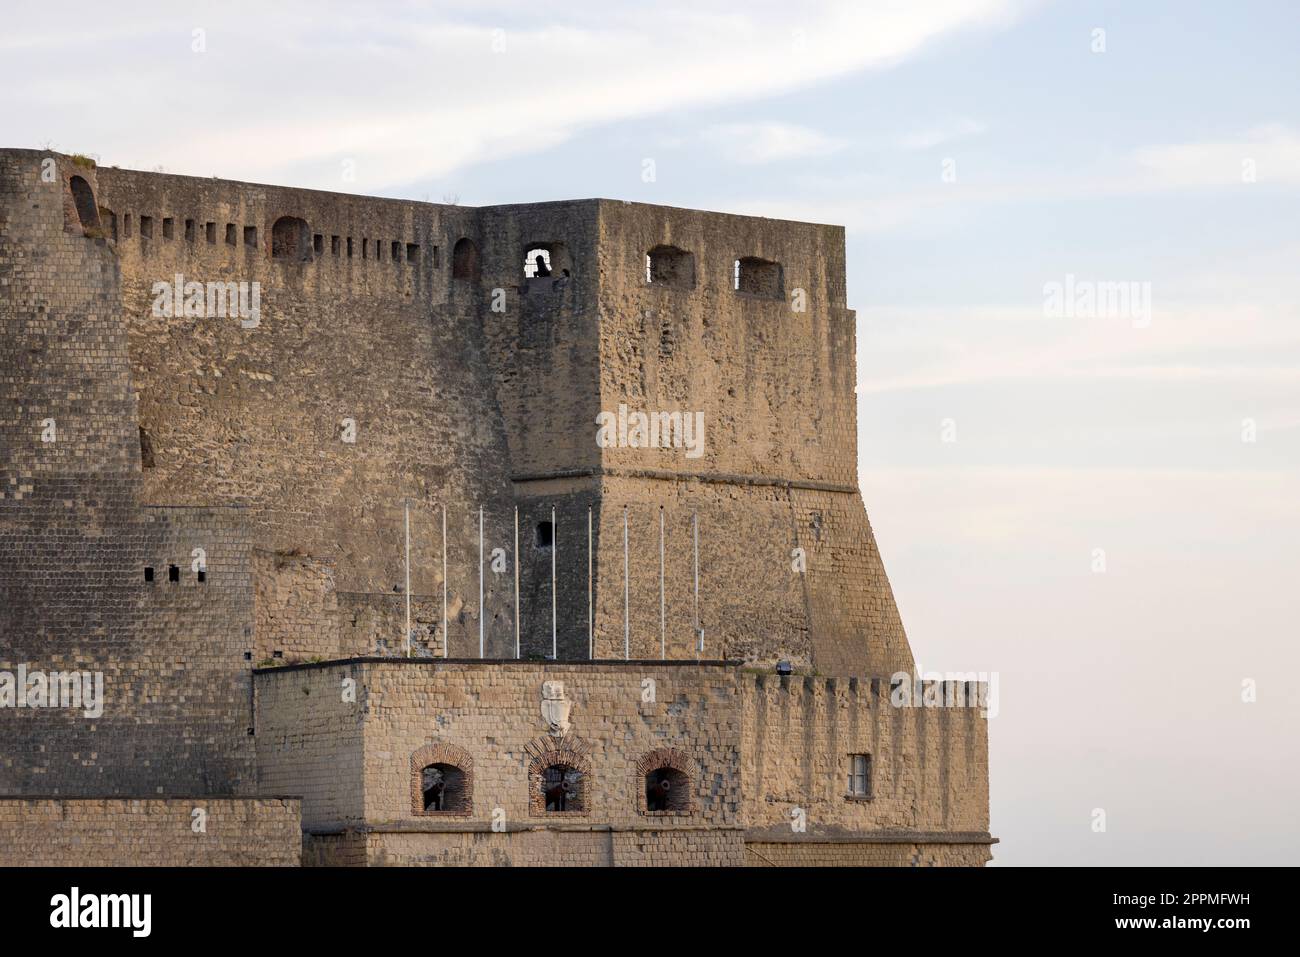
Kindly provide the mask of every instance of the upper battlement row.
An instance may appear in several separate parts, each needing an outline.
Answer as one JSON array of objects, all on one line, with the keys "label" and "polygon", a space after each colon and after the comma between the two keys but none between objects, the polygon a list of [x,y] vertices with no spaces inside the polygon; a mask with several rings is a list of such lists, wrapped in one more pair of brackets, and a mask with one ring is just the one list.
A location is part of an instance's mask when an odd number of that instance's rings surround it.
[{"label": "upper battlement row", "polygon": [[[621,259],[633,273],[623,279],[651,288],[689,292],[702,287],[748,299],[784,301],[796,286],[807,289],[808,263],[795,263],[794,282],[788,274],[790,255],[811,255],[808,230],[841,247],[824,279],[832,288],[831,302],[843,302],[842,245],[842,230],[834,227],[594,199],[551,203],[480,207],[425,203],[99,167],[88,159],[31,151],[2,150],[11,160],[20,157],[40,171],[40,181],[66,183],[65,226],[113,243],[124,256],[143,262],[158,257],[216,257],[222,265],[265,260],[296,269],[333,265],[384,271],[380,275],[415,275],[449,266],[453,282],[505,284],[521,292],[558,290],[585,273],[592,279],[598,273],[592,256]],[[636,252],[608,251],[608,243],[623,241],[623,227],[611,236],[598,224],[611,208],[632,219],[647,238]]]}]

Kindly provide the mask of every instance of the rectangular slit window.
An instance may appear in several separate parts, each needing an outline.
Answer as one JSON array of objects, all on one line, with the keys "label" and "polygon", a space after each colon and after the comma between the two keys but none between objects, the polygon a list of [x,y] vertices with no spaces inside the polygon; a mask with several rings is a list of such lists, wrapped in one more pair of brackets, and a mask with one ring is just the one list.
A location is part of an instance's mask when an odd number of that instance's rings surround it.
[{"label": "rectangular slit window", "polygon": [[144,569],[144,580],[150,583],[154,582],[155,578],[154,573],[154,568],[150,566],[146,566]]},{"label": "rectangular slit window", "polygon": [[347,237],[346,244],[346,250],[347,258],[353,258],[354,254],[354,243],[352,237]]},{"label": "rectangular slit window", "polygon": [[408,243],[406,246],[406,259],[408,263],[414,264],[418,262],[419,249],[419,245],[414,243]]},{"label": "rectangular slit window", "polygon": [[244,246],[257,247],[257,228],[254,226],[245,226],[243,230]]},{"label": "rectangular slit window", "polygon": [[179,567],[176,565],[170,565],[168,571],[168,579],[169,583],[176,583],[180,581]]},{"label": "rectangular slit window", "polygon": [[391,241],[391,260],[395,263],[400,263],[401,259],[401,243],[398,241]]},{"label": "rectangular slit window", "polygon": [[206,582],[206,569],[201,569],[197,571],[197,580],[200,584]]},{"label": "rectangular slit window", "polygon": [[847,795],[853,797],[870,798],[871,788],[871,756],[867,754],[855,754],[849,756],[849,766]]},{"label": "rectangular slit window", "polygon": [[163,238],[169,240],[174,238],[174,220],[169,217],[163,219],[162,224]]},{"label": "rectangular slit window", "polygon": [[216,244],[216,222],[207,222],[205,225],[205,237],[208,244]]},{"label": "rectangular slit window", "polygon": [[126,213],[123,218],[123,238],[131,236],[131,213]]},{"label": "rectangular slit window", "polygon": [[184,222],[184,239],[191,243],[195,241],[195,221],[191,219],[186,219]]},{"label": "rectangular slit window", "polygon": [[315,254],[319,256],[323,253],[324,246],[323,241],[323,236],[319,234],[313,235],[313,249]]},{"label": "rectangular slit window", "polygon": [[331,236],[331,254],[337,257],[340,253],[340,236]]},{"label": "rectangular slit window", "polygon": [[235,224],[231,224],[227,223],[225,229],[225,243],[232,246],[237,245],[237,228]]},{"label": "rectangular slit window", "polygon": [[152,216],[140,216],[140,234],[142,239],[148,239],[152,238]]}]

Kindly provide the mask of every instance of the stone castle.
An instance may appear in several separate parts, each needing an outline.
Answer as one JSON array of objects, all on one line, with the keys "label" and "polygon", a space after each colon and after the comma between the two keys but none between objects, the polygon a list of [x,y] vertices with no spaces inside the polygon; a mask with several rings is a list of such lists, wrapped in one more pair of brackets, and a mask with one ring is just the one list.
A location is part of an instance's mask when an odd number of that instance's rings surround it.
[{"label": "stone castle", "polygon": [[923,685],[911,706],[897,706],[892,683],[915,666],[857,485],[854,313],[847,306],[842,228],[596,199],[470,208],[104,168],[81,156],[0,149],[0,852],[0,864],[631,865],[983,864],[990,859],[986,722],[976,681]]}]

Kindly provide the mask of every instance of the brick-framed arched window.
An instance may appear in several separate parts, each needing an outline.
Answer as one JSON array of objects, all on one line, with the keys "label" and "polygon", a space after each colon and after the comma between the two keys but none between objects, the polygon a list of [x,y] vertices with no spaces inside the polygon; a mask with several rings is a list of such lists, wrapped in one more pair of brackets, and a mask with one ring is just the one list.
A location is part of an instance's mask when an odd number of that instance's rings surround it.
[{"label": "brick-framed arched window", "polygon": [[424,745],[412,754],[410,760],[410,785],[412,814],[419,816],[468,816],[472,813],[473,799],[473,759],[466,749],[444,742]]},{"label": "brick-framed arched window", "polygon": [[573,815],[578,816],[590,814],[592,789],[591,768],[585,743],[573,736],[564,739],[538,743],[528,749],[532,756],[528,769],[529,799],[529,814],[534,816]]},{"label": "brick-framed arched window", "polygon": [[648,752],[639,759],[634,770],[633,790],[637,797],[638,811],[644,815],[663,816],[694,814],[697,810],[696,790],[701,776],[698,762],[674,748],[659,748]]}]

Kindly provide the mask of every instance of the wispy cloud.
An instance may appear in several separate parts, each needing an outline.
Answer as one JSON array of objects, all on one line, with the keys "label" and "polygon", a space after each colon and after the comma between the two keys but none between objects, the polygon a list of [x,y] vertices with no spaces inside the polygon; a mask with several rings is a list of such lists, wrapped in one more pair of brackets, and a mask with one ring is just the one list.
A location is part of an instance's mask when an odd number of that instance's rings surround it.
[{"label": "wispy cloud", "polygon": [[987,131],[985,124],[970,118],[963,118],[959,120],[914,131],[901,137],[897,141],[898,148],[909,151],[930,149],[966,137],[981,134]]},{"label": "wispy cloud", "polygon": [[1151,176],[1152,184],[1168,188],[1228,186],[1251,182],[1291,185],[1300,185],[1300,134],[1281,124],[1271,124],[1251,130],[1247,135],[1236,139],[1151,146],[1140,149],[1135,155],[1136,163]]},{"label": "wispy cloud", "polygon": [[842,148],[842,141],[805,127],[784,123],[764,122],[723,124],[711,127],[703,132],[702,137],[730,161],[746,164],[760,164],[778,161],[827,155]]},{"label": "wispy cloud", "polygon": [[[861,70],[886,68],[913,55],[939,36],[1010,21],[1022,5],[1018,0],[942,0],[921,5],[897,0],[748,5],[739,12],[717,12],[686,2],[657,3],[653,16],[589,0],[539,9],[532,3],[499,3],[473,9],[458,5],[406,6],[398,16],[357,3],[224,4],[193,11],[126,2],[107,7],[88,4],[75,14],[79,29],[62,48],[52,35],[47,14],[32,7],[7,13],[5,55],[0,66],[0,110],[6,117],[6,145],[38,146],[46,142],[99,154],[108,163],[362,192],[388,189],[477,163],[547,149],[594,125],[696,107],[755,100]],[[129,55],[83,55],[85,40],[126,21],[141,24]],[[757,144],[777,156],[784,149],[811,149],[817,142],[771,131]],[[355,181],[340,180],[343,161],[351,160]],[[194,51],[194,30],[203,30],[203,52]]]}]

